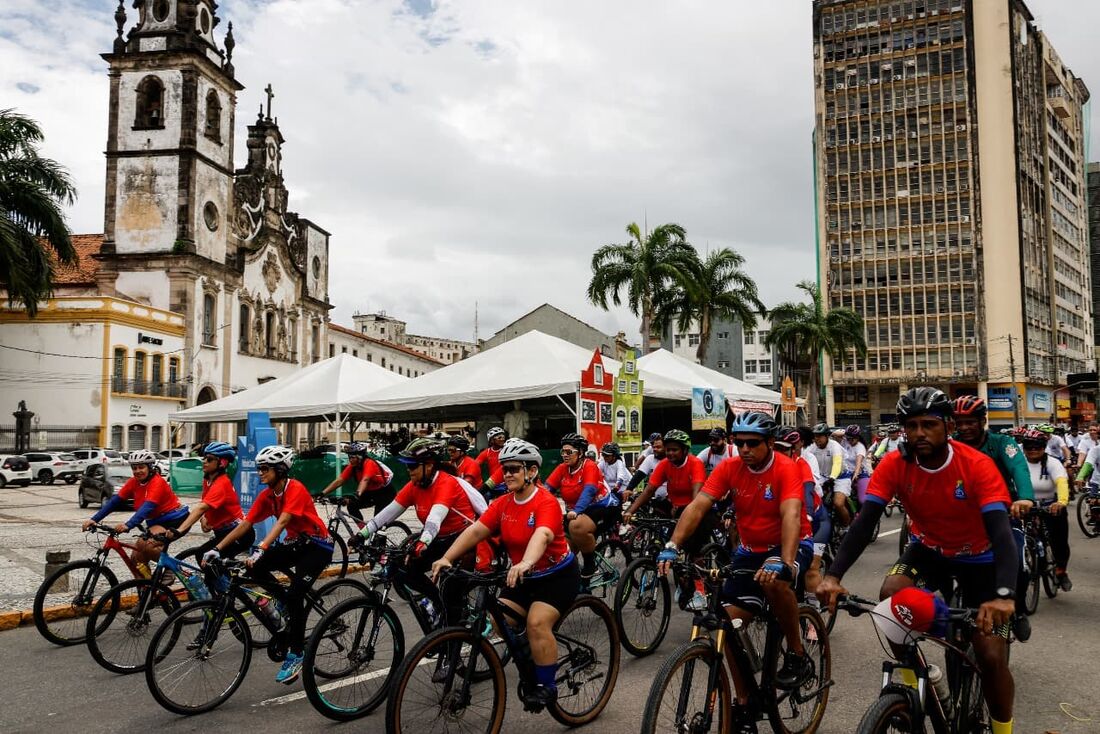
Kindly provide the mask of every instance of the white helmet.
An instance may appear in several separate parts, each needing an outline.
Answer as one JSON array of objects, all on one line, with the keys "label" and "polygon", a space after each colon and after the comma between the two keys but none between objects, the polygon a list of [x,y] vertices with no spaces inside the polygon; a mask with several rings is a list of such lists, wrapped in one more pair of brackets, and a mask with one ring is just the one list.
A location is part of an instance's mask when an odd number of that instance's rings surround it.
[{"label": "white helmet", "polygon": [[505,433],[504,429],[500,427],[496,427],[489,428],[486,434],[486,438],[491,441],[495,437],[499,435],[504,435]]},{"label": "white helmet", "polygon": [[143,464],[153,466],[156,464],[158,457],[151,451],[143,449],[141,449],[130,452],[129,459],[129,463],[132,465],[138,465]]},{"label": "white helmet", "polygon": [[500,463],[507,461],[519,461],[525,464],[530,463],[534,463],[541,466],[542,462],[542,455],[537,446],[527,441],[517,438],[512,438],[505,442],[499,453],[497,458]]},{"label": "white helmet", "polygon": [[274,465],[282,465],[289,470],[295,457],[295,452],[289,447],[277,445],[273,445],[264,448],[259,451],[254,459],[257,466],[261,464]]}]

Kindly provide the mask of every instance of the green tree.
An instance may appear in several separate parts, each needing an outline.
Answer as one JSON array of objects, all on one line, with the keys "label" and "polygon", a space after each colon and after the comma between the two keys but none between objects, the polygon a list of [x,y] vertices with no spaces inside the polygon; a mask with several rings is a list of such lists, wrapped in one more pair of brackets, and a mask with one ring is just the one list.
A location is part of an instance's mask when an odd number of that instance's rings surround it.
[{"label": "green tree", "polygon": [[848,351],[853,350],[862,357],[867,353],[863,318],[851,308],[837,308],[826,311],[818,285],[810,281],[801,281],[797,287],[809,296],[810,302],[783,302],[768,312],[772,326],[764,344],[776,352],[781,363],[789,370],[808,369],[807,411],[811,421],[817,421],[820,398],[820,375],[818,361],[822,354],[827,354],[835,362],[842,362]]},{"label": "green tree", "polygon": [[622,305],[624,290],[627,305],[633,314],[641,319],[642,352],[647,352],[659,304],[670,300],[670,290],[674,288],[687,289],[692,268],[698,259],[695,249],[687,240],[684,228],[672,223],[660,225],[644,236],[636,223],[630,223],[626,229],[631,241],[623,244],[608,244],[598,249],[592,256],[592,277],[587,290],[587,297],[591,303],[607,310],[610,302],[617,306]]},{"label": "green tree", "polygon": [[688,277],[686,287],[669,289],[657,307],[656,326],[660,331],[674,322],[681,333],[688,330],[697,322],[701,338],[696,352],[697,361],[704,363],[716,320],[739,321],[745,329],[754,329],[757,323],[757,316],[767,311],[759,298],[757,286],[753,279],[742,270],[744,258],[732,249],[723,248],[709,254],[703,261],[696,256],[688,265]]},{"label": "green tree", "polygon": [[51,293],[55,262],[72,265],[78,259],[61,208],[75,200],[76,190],[67,171],[55,161],[40,156],[37,149],[44,136],[38,124],[24,115],[8,109],[0,111],[0,282],[7,288],[9,305],[20,301],[31,316],[36,314],[39,301]]}]

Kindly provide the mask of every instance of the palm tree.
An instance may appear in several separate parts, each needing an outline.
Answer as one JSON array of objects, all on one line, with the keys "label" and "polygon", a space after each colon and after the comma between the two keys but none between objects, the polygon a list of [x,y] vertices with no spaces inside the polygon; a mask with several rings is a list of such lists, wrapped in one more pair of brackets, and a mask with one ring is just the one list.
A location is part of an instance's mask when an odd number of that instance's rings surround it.
[{"label": "palm tree", "polygon": [[698,257],[694,247],[687,242],[684,228],[676,224],[663,224],[644,236],[636,222],[625,227],[631,241],[623,244],[608,244],[598,249],[592,256],[592,278],[587,290],[587,297],[591,303],[607,310],[610,302],[617,306],[622,304],[622,290],[626,292],[626,303],[633,314],[641,319],[642,352],[647,352],[654,325],[657,305],[667,300],[670,289],[677,287],[687,289],[691,270]]},{"label": "palm tree", "polygon": [[811,302],[783,302],[770,311],[771,329],[764,343],[769,348],[776,351],[781,362],[791,371],[801,368],[808,368],[809,380],[807,406],[811,421],[818,421],[818,406],[820,398],[820,377],[818,362],[820,355],[827,354],[835,361],[841,361],[850,349],[863,357],[867,352],[863,318],[851,308],[836,308],[826,311],[818,285],[810,281],[801,281],[797,287],[809,296]]},{"label": "palm tree", "polygon": [[75,201],[76,191],[67,171],[55,161],[40,156],[36,147],[44,138],[40,126],[29,118],[10,109],[0,111],[0,281],[7,289],[9,305],[19,300],[31,316],[36,315],[39,300],[50,295],[55,262],[72,265],[78,259],[60,207]]},{"label": "palm tree", "polygon": [[680,332],[687,331],[696,322],[699,326],[700,338],[695,358],[702,364],[705,360],[715,320],[739,321],[746,330],[756,328],[757,315],[767,312],[758,295],[758,289],[753,279],[742,270],[744,258],[732,249],[723,248],[709,254],[704,261],[696,260],[690,264],[689,278],[686,289],[669,289],[664,300],[657,305],[656,326],[660,331],[675,321]]}]

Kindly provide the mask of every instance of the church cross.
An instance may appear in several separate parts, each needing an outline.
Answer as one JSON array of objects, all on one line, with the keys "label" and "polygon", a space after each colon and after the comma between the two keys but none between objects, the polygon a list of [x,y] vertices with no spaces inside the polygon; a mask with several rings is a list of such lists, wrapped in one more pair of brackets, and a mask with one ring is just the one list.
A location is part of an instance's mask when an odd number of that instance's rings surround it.
[{"label": "church cross", "polygon": [[274,96],[275,96],[270,82],[263,91],[266,93],[267,99],[267,109],[266,116],[269,121],[271,118],[271,102]]}]

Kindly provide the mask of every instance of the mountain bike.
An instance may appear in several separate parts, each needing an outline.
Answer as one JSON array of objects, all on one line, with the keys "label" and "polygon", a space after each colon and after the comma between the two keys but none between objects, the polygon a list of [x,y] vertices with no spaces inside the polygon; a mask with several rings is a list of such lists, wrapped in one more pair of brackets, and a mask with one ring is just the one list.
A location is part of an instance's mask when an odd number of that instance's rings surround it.
[{"label": "mountain bike", "polygon": [[1077,504],[1077,518],[1079,526],[1085,536],[1089,538],[1100,536],[1100,484],[1090,482],[1078,493]]},{"label": "mountain bike", "polygon": [[[926,720],[937,734],[983,734],[990,731],[989,717],[983,696],[981,682],[971,643],[977,613],[975,609],[950,608],[947,636],[942,640],[909,630],[901,652],[895,660],[887,660],[882,663],[883,684],[879,697],[864,714],[856,730],[857,734],[881,734],[889,732],[924,732]],[[847,595],[838,599],[838,609],[843,609],[853,616],[874,614],[878,601]],[[930,663],[920,647],[926,641],[945,648],[945,670],[942,674]],[[918,688],[891,681],[894,670],[909,669],[917,676]],[[929,675],[945,674],[949,695],[942,697]]]},{"label": "mountain bike", "polygon": [[1032,507],[1025,519],[1025,546],[1024,551],[1029,573],[1028,584],[1024,600],[1025,610],[1029,616],[1036,612],[1039,604],[1039,591],[1040,581],[1047,597],[1052,599],[1057,596],[1060,587],[1053,558],[1051,542],[1048,529],[1041,516],[1050,513],[1048,508]]},{"label": "mountain bike", "polygon": [[[354,537],[361,529],[358,519],[345,510],[345,501],[343,497],[318,496],[313,499],[316,505],[330,508],[327,527],[334,544],[334,551],[329,568],[334,570],[337,577],[342,578],[346,576],[349,564],[348,545],[345,539]],[[389,537],[398,545],[411,535],[411,530],[405,523],[395,520],[379,531]]]},{"label": "mountain bike", "polygon": [[[210,711],[228,700],[241,684],[249,668],[254,645],[249,617],[257,621],[271,637],[266,647],[269,659],[276,663],[285,660],[289,646],[288,632],[274,606],[262,607],[246,584],[256,583],[246,577],[248,569],[244,561],[215,559],[206,563],[216,577],[225,577],[224,591],[219,583],[211,588],[212,598],[193,602],[177,609],[157,628],[147,649],[145,667],[146,682],[154,698],[162,707],[176,714],[191,715]],[[370,591],[363,583],[350,579],[336,579],[318,589],[310,589],[306,595],[307,620],[319,618],[348,595],[366,595]],[[321,671],[317,674],[338,674],[339,670]],[[313,626],[307,621],[307,639]],[[277,597],[277,590],[265,589]]]},{"label": "mountain bike", "polygon": [[[829,640],[825,625],[819,614],[806,604],[799,607],[799,621],[803,646],[812,663],[812,671],[792,691],[777,688],[774,677],[781,667],[786,643],[777,621],[767,609],[748,623],[740,619],[732,620],[725,611],[719,593],[724,580],[734,576],[755,574],[756,570],[725,567],[715,570],[696,565],[696,572],[703,574],[710,591],[707,610],[694,613],[691,641],[680,645],[664,662],[653,680],[643,714],[641,734],[676,732],[725,734],[731,730],[735,709],[740,709],[740,715],[754,721],[767,719],[775,732],[809,734],[816,731],[824,715],[832,685]],[[736,666],[747,689],[738,693],[749,702],[735,707],[730,670],[727,666]],[[675,561],[673,567],[689,565]]]},{"label": "mountain bike", "polygon": [[[526,630],[515,630],[506,622],[507,609],[498,601],[496,592],[505,584],[506,572],[480,573],[452,569],[451,578],[461,578],[471,589],[470,619],[463,625],[441,628],[418,643],[402,661],[392,687],[386,708],[386,730],[388,734],[451,731],[501,732],[507,700],[504,664],[490,640],[490,628],[498,631],[519,673],[519,693],[521,700],[536,685]],[[619,640],[609,607],[591,595],[580,595],[555,625],[554,634],[558,646],[557,699],[546,707],[549,714],[562,725],[578,726],[591,722],[603,711],[611,696],[619,672]],[[487,680],[477,683],[477,671],[488,670]],[[528,711],[539,708],[525,703]]]}]

